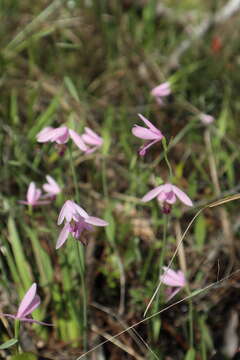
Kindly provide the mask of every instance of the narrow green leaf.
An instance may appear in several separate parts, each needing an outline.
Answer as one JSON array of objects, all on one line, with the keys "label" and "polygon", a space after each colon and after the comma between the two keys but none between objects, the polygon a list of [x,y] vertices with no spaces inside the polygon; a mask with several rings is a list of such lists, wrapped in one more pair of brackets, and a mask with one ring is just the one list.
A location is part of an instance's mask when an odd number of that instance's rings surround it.
[{"label": "narrow green leaf", "polygon": [[108,240],[111,244],[113,244],[115,240],[115,221],[113,217],[110,209],[107,209],[104,216],[105,219],[109,224],[105,229]]},{"label": "narrow green leaf", "polygon": [[31,353],[21,353],[23,354],[18,354],[11,357],[10,360],[36,360],[38,359],[37,356]]},{"label": "narrow green leaf", "polygon": [[11,93],[10,104],[10,114],[13,125],[17,125],[19,122],[18,109],[18,105],[17,94],[16,89],[13,89]]},{"label": "narrow green leaf", "polygon": [[186,360],[195,360],[195,353],[196,355],[194,348],[190,348],[187,353],[185,359]]},{"label": "narrow green leaf", "polygon": [[161,326],[161,319],[159,318],[155,318],[153,321],[153,337],[156,342],[159,337]]},{"label": "narrow green leaf", "polygon": [[200,214],[198,218],[196,220],[194,230],[197,246],[200,249],[202,249],[203,246],[205,241],[206,235],[206,223],[205,218],[203,214]]},{"label": "narrow green leaf", "polygon": [[42,247],[37,235],[37,233],[33,231],[33,230],[26,226],[24,226],[24,230],[30,238],[34,253],[36,264],[37,264],[40,275],[40,284],[43,286],[47,285],[51,283],[53,278],[53,271],[50,258],[48,254],[46,252]]},{"label": "narrow green leaf", "polygon": [[11,347],[17,343],[18,341],[18,339],[14,338],[12,339],[11,339],[7,341],[0,345],[0,349],[2,350],[7,349]]},{"label": "narrow green leaf", "polygon": [[23,285],[24,285],[24,290],[27,290],[30,286],[32,284],[33,280],[32,274],[30,268],[26,259],[22,244],[19,237],[14,219],[10,216],[9,215],[8,224],[9,240],[11,244],[12,250],[15,258],[15,262]]},{"label": "narrow green leaf", "polygon": [[64,77],[64,82],[68,90],[71,95],[76,101],[80,102],[79,95],[78,97],[78,92],[71,78],[67,76]]}]

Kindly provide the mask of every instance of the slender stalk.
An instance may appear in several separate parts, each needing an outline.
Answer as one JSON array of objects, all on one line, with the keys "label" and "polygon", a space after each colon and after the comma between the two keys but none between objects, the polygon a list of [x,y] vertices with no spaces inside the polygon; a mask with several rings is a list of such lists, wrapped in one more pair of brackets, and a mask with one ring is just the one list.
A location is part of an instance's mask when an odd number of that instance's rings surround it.
[{"label": "slender stalk", "polygon": [[79,271],[81,280],[82,292],[82,296],[83,316],[83,346],[84,352],[87,351],[88,346],[87,341],[87,327],[88,323],[87,318],[87,291],[85,281],[85,263],[84,252],[82,248],[83,245],[74,239],[74,243],[75,245],[77,262],[79,266]]},{"label": "slender stalk", "polygon": [[[84,250],[82,244],[80,243],[75,239],[74,239],[76,259],[77,263],[78,263],[81,282],[82,292],[83,324],[83,348],[84,352],[86,352],[88,347],[87,340],[88,325],[87,316],[87,291],[85,281],[85,259]],[[72,150],[70,146],[69,149],[69,154],[71,170],[72,172],[77,202],[78,204],[80,199],[77,179],[77,177],[73,161],[72,152]]]},{"label": "slender stalk", "polygon": [[20,353],[21,348],[20,347],[19,337],[20,333],[20,321],[16,319],[15,318],[14,325],[14,338],[18,340],[18,341],[16,345],[16,352],[19,353]]},{"label": "slender stalk", "polygon": [[71,169],[73,177],[74,184],[76,195],[77,204],[80,200],[80,197],[79,192],[77,178],[76,173],[73,161],[72,150],[71,146],[67,149],[69,149],[69,156]]},{"label": "slender stalk", "polygon": [[165,138],[164,137],[162,141],[164,152],[164,158],[168,167],[169,171],[169,174],[170,182],[172,181],[173,173],[171,165],[168,159],[168,146]]},{"label": "slender stalk", "polygon": [[161,270],[163,265],[166,252],[167,235],[167,231],[169,219],[169,215],[165,214],[163,214],[164,221],[163,228],[163,235],[162,246],[162,250],[160,254],[159,263],[159,269],[160,269],[159,273],[161,273]]},{"label": "slender stalk", "polygon": [[189,334],[190,344],[190,348],[193,348],[194,342],[194,336],[193,325],[194,321],[193,312],[193,302],[191,296],[191,292],[188,283],[186,285],[186,292],[187,296],[189,296],[188,302],[189,304],[188,314],[189,326]]}]

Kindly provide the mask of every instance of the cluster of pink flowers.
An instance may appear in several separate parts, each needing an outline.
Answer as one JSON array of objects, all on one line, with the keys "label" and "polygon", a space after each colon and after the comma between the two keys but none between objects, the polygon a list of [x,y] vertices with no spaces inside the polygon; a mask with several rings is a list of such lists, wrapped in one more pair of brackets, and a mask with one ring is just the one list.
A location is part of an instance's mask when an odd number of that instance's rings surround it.
[{"label": "cluster of pink flowers", "polygon": [[93,152],[102,146],[103,142],[103,139],[91,129],[85,126],[85,131],[81,136],[75,131],[65,126],[62,126],[57,128],[47,127],[45,128],[37,134],[37,141],[41,143],[50,142],[55,142],[60,145],[66,144],[70,138],[80,150],[88,154]]},{"label": "cluster of pink flowers", "polygon": [[20,200],[19,203],[32,206],[42,205],[49,204],[51,200],[55,199],[56,195],[60,194],[61,193],[61,189],[55,180],[49,175],[46,176],[47,182],[42,187],[45,192],[46,193],[42,195],[42,190],[36,187],[36,184],[33,182],[30,183],[28,189],[26,197],[26,200]]},{"label": "cluster of pink flowers", "polygon": [[[186,193],[181,190],[177,186],[170,183],[166,183],[156,187],[147,193],[142,199],[143,202],[148,202],[156,197],[162,209],[163,213],[168,214],[171,212],[172,206],[178,199],[186,206],[192,207],[193,203]],[[140,156],[144,156],[149,148],[162,140],[164,136],[161,131],[152,124],[147,118],[140,114],[138,114],[141,120],[145,123],[146,127],[135,124],[132,130],[133,135],[148,142],[140,147],[139,152]],[[169,287],[167,301],[177,294],[186,284],[185,274],[179,270],[177,271],[163,266],[164,274],[160,276],[160,281]],[[171,94],[171,87],[169,82],[166,82],[152,89],[151,93],[157,100],[158,104],[163,105],[165,97]],[[205,126],[215,121],[213,117],[209,115],[201,113],[198,117]]]},{"label": "cluster of pink flowers", "polygon": [[[61,248],[71,234],[74,239],[84,242],[80,237],[84,231],[93,231],[93,226],[105,227],[109,224],[103,219],[89,215],[84,209],[72,200],[66,200],[60,211],[57,223],[59,225],[64,224],[56,243],[56,249]],[[37,134],[37,141],[41,143],[50,142],[63,146],[71,139],[80,150],[87,154],[92,153],[103,145],[103,139],[91,129],[86,126],[82,135],[65,126],[62,126],[57,128],[47,127]],[[172,205],[179,199],[186,206],[194,206],[188,195],[176,186],[170,183],[166,183],[152,189],[142,198],[142,202],[148,202],[156,197],[165,215],[170,213]],[[46,176],[47,181],[42,187],[45,193],[43,195],[41,189],[37,188],[34,182],[30,183],[25,200],[18,201],[22,204],[33,206],[48,204],[52,200],[62,191],[60,187],[54,179],[49,175]],[[45,325],[52,325],[46,323],[37,321],[32,318],[31,314],[40,304],[40,299],[37,293],[37,286],[35,282],[26,293],[21,302],[17,311],[16,315],[8,314],[2,314],[4,316],[25,322],[33,322]],[[139,152],[140,156],[144,156],[149,148],[162,140],[164,136],[160,130],[156,127],[145,117],[141,114],[137,114],[146,126],[146,127],[135,124],[132,130],[133,135],[147,142],[139,148]],[[164,272],[160,277],[160,281],[169,287],[167,300],[169,300],[179,292],[186,284],[185,274],[181,270],[175,271],[167,267],[163,267]],[[164,98],[171,94],[171,87],[168,81],[152,89],[151,93],[160,105],[164,104]],[[203,124],[207,125],[213,122],[214,118],[209,115],[201,113],[199,118]]]},{"label": "cluster of pink flowers", "polygon": [[[98,226],[103,227],[108,225],[107,222],[97,217],[89,216],[87,212],[77,204],[71,200],[67,200],[64,204],[60,212],[58,219],[58,225],[62,224],[63,221],[66,220],[65,224],[57,240],[56,249],[60,248],[64,243],[69,235],[70,233],[75,239],[79,240],[81,235],[84,230],[92,231],[94,226]],[[88,154],[92,153],[102,146],[103,140],[99,135],[89,128],[85,126],[84,133],[80,135],[73,130],[68,128],[65,125],[57,128],[47,127],[45,128],[37,134],[37,141],[41,143],[50,142],[55,142],[59,145],[63,145],[67,143],[70,138],[80,150]],[[42,189],[36,187],[36,185],[33,181],[29,185],[26,196],[26,200],[20,200],[19,203],[30,206],[45,205],[50,203],[62,190],[56,181],[48,174],[46,177],[47,182],[43,184]],[[38,324],[51,326],[51,324],[35,320],[31,316],[32,312],[40,305],[40,297],[36,294],[37,288],[36,283],[33,283],[24,296],[15,315],[3,313],[1,315],[23,322],[37,323]]]}]

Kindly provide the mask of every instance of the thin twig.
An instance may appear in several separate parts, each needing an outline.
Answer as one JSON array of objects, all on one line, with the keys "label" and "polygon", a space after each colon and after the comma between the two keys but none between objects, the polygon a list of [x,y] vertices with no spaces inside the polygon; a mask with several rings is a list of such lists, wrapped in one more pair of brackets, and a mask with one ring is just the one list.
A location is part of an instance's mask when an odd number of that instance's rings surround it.
[{"label": "thin twig", "polygon": [[170,309],[181,303],[202,293],[213,288],[223,282],[230,279],[232,276],[240,272],[240,268],[220,280],[210,284],[203,288],[196,291],[190,295],[172,304],[171,304],[157,312],[151,315],[146,318],[139,321],[130,326],[126,329],[118,333],[94,347],[87,352],[79,356],[76,360],[78,360],[82,359],[88,355],[90,353],[94,351],[108,342],[113,340],[117,338],[121,335],[130,330],[151,319],[156,316],[160,315],[161,313],[165,312]]},{"label": "thin twig", "polygon": [[126,352],[133,357],[138,360],[144,360],[145,358],[139,355],[130,347],[123,343],[117,339],[113,339],[111,335],[105,332],[102,332],[97,326],[93,325],[91,327],[92,331],[93,331],[99,335],[100,335],[120,348],[124,351]]}]

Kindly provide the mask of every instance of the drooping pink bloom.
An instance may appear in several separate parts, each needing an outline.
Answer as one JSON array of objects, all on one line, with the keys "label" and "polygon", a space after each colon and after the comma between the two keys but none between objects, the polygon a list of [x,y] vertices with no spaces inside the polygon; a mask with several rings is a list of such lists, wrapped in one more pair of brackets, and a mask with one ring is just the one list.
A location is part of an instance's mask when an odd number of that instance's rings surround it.
[{"label": "drooping pink bloom", "polygon": [[102,137],[101,137],[92,130],[90,128],[86,127],[85,126],[85,131],[82,135],[82,138],[84,142],[88,145],[93,146],[87,150],[86,153],[91,153],[98,149],[98,148],[102,146],[103,142],[103,141]]},{"label": "drooping pink bloom", "polygon": [[58,225],[62,224],[63,221],[66,220],[66,222],[62,230],[59,235],[56,245],[56,249],[58,249],[64,244],[68,237],[70,232],[75,239],[79,239],[84,229],[85,230],[92,231],[93,229],[92,225],[99,226],[107,226],[108,224],[107,222],[99,218],[90,216],[88,214],[84,209],[74,202],[68,199],[64,204],[60,212],[58,219]]},{"label": "drooping pink bloom", "polygon": [[146,152],[147,149],[159,141],[163,138],[163,135],[160,130],[159,130],[146,118],[143,115],[139,114],[138,115],[141,119],[147,126],[147,128],[135,124],[132,130],[133,135],[134,135],[139,138],[146,140],[150,140],[147,144],[142,146],[139,150],[139,152],[140,156],[144,156]]},{"label": "drooping pink bloom", "polygon": [[47,194],[46,193],[45,197],[49,197],[54,198],[60,193],[61,193],[61,189],[55,180],[49,175],[47,175],[46,178],[48,182],[43,185],[43,189]]},{"label": "drooping pink bloom", "polygon": [[41,196],[41,192],[42,193],[40,189],[36,188],[36,186],[34,182],[31,182],[28,188],[27,195],[27,200],[20,200],[19,203],[32,206],[42,205],[49,204],[49,201],[45,200],[40,200]]},{"label": "drooping pink bloom", "polygon": [[161,185],[153,189],[146,194],[142,199],[143,202],[147,202],[151,200],[156,197],[162,206],[165,213],[169,213],[171,210],[171,205],[175,203],[177,199],[177,198],[183,203],[188,206],[193,206],[193,204],[190,198],[181,190],[176,186],[169,183],[166,184],[162,185]]},{"label": "drooping pink bloom", "polygon": [[215,120],[213,116],[207,114],[201,113],[199,116],[199,118],[204,125],[208,125],[212,123]]},{"label": "drooping pink bloom", "polygon": [[[186,284],[186,280],[184,274],[181,270],[175,271],[171,269],[164,266],[163,267],[164,272],[160,277],[160,281],[164,284],[170,287],[169,292],[168,290],[169,295],[167,299],[167,301],[168,301],[178,293]],[[172,288],[176,288],[175,290]]]},{"label": "drooping pink bloom", "polygon": [[48,142],[55,142],[58,144],[64,144],[71,138],[77,147],[81,150],[85,152],[89,149],[88,148],[82,139],[82,137],[73,130],[69,129],[65,126],[64,126],[56,128],[48,127],[45,128],[37,134],[37,141],[41,143]]},{"label": "drooping pink bloom", "polygon": [[34,282],[24,296],[20,304],[16,315],[8,314],[1,314],[4,316],[15,319],[20,321],[25,322],[35,323],[43,325],[52,326],[52,324],[50,324],[32,319],[31,314],[40,304],[40,298],[37,294],[36,292],[37,290],[37,286]]},{"label": "drooping pink bloom", "polygon": [[169,82],[165,82],[155,87],[151,90],[151,94],[156,98],[157,102],[161,105],[163,104],[163,98],[171,94],[171,89],[170,84]]}]

